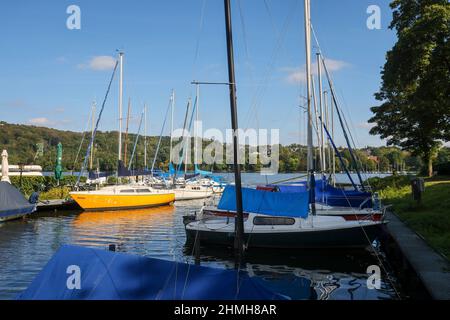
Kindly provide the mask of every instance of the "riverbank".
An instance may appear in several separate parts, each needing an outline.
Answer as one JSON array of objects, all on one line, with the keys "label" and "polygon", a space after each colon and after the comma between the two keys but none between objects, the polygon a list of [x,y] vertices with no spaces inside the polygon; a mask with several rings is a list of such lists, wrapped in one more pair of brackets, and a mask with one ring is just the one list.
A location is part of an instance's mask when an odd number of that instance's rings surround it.
[{"label": "riverbank", "polygon": [[376,179],[372,180],[372,186],[380,195],[385,205],[391,204],[394,213],[409,227],[422,237],[430,246],[447,259],[450,257],[450,177],[437,177],[425,179],[425,191],[422,197],[422,203],[420,204],[413,200],[408,177],[390,177],[392,178]]}]

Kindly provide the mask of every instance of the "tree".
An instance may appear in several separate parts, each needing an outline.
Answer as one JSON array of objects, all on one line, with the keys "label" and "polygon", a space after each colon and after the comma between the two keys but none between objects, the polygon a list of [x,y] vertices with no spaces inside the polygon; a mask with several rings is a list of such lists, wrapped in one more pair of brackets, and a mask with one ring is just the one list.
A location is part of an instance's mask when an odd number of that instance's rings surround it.
[{"label": "tree", "polygon": [[374,95],[383,104],[371,108],[374,115],[368,122],[377,124],[369,132],[374,135],[379,135],[387,140],[388,145],[395,145],[409,151],[414,155],[420,156],[427,167],[427,173],[431,176],[433,171],[432,166],[433,159],[442,143],[450,140],[450,45],[449,41],[450,31],[450,5],[447,0],[395,0],[390,4],[393,10],[393,20],[389,28],[396,30],[398,41],[387,54],[387,59],[382,72],[382,85],[380,91]]}]

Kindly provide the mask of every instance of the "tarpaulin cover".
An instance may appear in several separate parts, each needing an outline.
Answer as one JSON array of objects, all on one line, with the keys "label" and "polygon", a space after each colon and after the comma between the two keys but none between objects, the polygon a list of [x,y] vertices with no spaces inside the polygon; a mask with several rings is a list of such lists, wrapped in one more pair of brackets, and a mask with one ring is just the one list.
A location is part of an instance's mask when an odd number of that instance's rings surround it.
[{"label": "tarpaulin cover", "polygon": [[128,177],[152,175],[150,170],[142,169],[128,170],[130,169],[126,168],[123,162],[124,161],[119,160],[118,165],[118,176],[121,177]]},{"label": "tarpaulin cover", "polygon": [[115,175],[115,172],[111,171],[105,172],[89,171],[88,176],[90,180],[94,180],[102,178],[107,178],[107,177]]},{"label": "tarpaulin cover", "polygon": [[22,300],[36,299],[43,300],[148,300],[215,300],[232,299],[265,300],[284,299],[285,297],[272,292],[265,288],[258,279],[249,277],[247,273],[230,270],[212,268],[132,255],[76,246],[65,245],[61,247],[27,289],[16,298]]},{"label": "tarpaulin cover", "polygon": [[213,173],[209,171],[200,170],[196,164],[195,166],[194,173],[197,174],[205,176],[211,175]]},{"label": "tarpaulin cover", "polygon": [[[274,216],[304,217],[302,218],[308,217],[309,200],[308,202],[309,192],[297,192],[293,193],[275,192],[246,188],[242,188],[243,208],[244,212],[251,213],[257,213]],[[235,186],[230,185],[225,188],[217,209],[232,211],[236,211],[236,199]]]},{"label": "tarpaulin cover", "polygon": [[[325,179],[316,182],[315,189],[315,202],[324,203],[331,206],[344,207],[350,207],[357,208],[362,205],[362,208],[368,208],[372,207],[372,193],[352,190],[346,190],[334,187],[328,183]],[[278,191],[290,193],[303,192],[307,191],[307,183],[303,181],[294,183],[271,185],[269,186],[276,188]]]},{"label": "tarpaulin cover", "polygon": [[19,190],[7,182],[0,182],[0,217],[5,217],[20,214],[27,214],[33,212],[35,208],[34,204],[29,203]]}]

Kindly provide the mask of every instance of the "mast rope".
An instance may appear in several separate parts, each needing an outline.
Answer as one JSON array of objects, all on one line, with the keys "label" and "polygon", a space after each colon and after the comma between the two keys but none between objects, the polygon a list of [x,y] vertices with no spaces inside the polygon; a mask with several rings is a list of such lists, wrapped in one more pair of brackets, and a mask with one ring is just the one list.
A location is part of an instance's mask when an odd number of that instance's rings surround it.
[{"label": "mast rope", "polygon": [[93,111],[92,107],[88,118],[88,122],[87,122],[85,130],[83,132],[82,138],[79,146],[77,152],[74,162],[73,161],[72,171],[73,173],[73,168],[75,168],[76,163],[78,160],[79,155],[81,151],[82,145],[83,145],[86,133],[88,130],[88,128],[93,116],[94,116]]},{"label": "mast rope", "polygon": [[141,114],[140,121],[136,137],[132,153],[129,163],[128,170],[131,170],[132,162],[136,160],[134,158],[136,149],[140,134],[143,118],[144,113],[144,109]]},{"label": "mast rope", "polygon": [[92,134],[90,143],[88,146],[83,164],[79,173],[76,184],[75,184],[78,188],[80,181],[81,177],[83,173],[87,166],[87,162],[91,151],[91,147],[93,144],[104,109],[111,87],[117,68],[119,62],[117,59],[109,82],[105,96],[102,103],[102,106],[97,119],[95,128],[93,134]]},{"label": "mast rope", "polygon": [[169,105],[166,111],[166,112],[163,124],[161,130],[159,139],[156,151],[155,150],[155,155],[153,160],[151,169],[151,173],[153,176],[154,168],[159,151],[162,139],[162,137],[165,127],[167,120],[168,114],[171,107],[171,103],[169,101]]}]

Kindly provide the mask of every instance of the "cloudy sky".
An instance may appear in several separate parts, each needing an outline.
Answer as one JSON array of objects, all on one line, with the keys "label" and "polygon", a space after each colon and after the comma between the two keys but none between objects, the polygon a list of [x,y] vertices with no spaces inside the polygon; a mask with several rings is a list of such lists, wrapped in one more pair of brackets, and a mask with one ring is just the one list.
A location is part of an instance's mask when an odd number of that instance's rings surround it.
[{"label": "cloudy sky", "polygon": [[[116,57],[116,49],[125,51],[124,78],[124,96],[125,106],[130,98],[132,107],[131,131],[137,130],[139,116],[145,102],[149,105],[149,132],[158,136],[172,89],[176,92],[176,126],[182,126],[187,99],[195,96],[195,88],[189,83],[193,80],[222,82],[227,80],[223,0],[113,1],[102,0],[90,1],[84,0],[32,1],[18,0],[4,3],[0,12],[0,31],[2,42],[2,56],[0,62],[0,120],[79,131],[85,130],[92,100],[101,105]],[[280,128],[281,143],[302,143],[306,142],[304,115],[301,108],[305,91],[303,10],[303,0],[232,0],[240,128]],[[383,145],[383,141],[368,134],[370,127],[366,121],[371,115],[369,108],[377,103],[372,96],[380,86],[380,70],[384,62],[386,52],[395,43],[395,34],[387,28],[391,19],[389,0],[312,0],[312,21],[330,70],[333,75],[338,95],[358,146]],[[204,128],[227,129],[230,123],[227,88],[222,86],[201,86],[200,112]],[[118,121],[118,82],[115,78],[100,126],[100,130],[116,130]],[[369,30],[366,25],[368,5],[378,5],[381,10],[381,30]],[[81,10],[81,30],[67,29],[67,7],[76,4]],[[343,144],[342,138],[337,137],[338,144]]]}]

